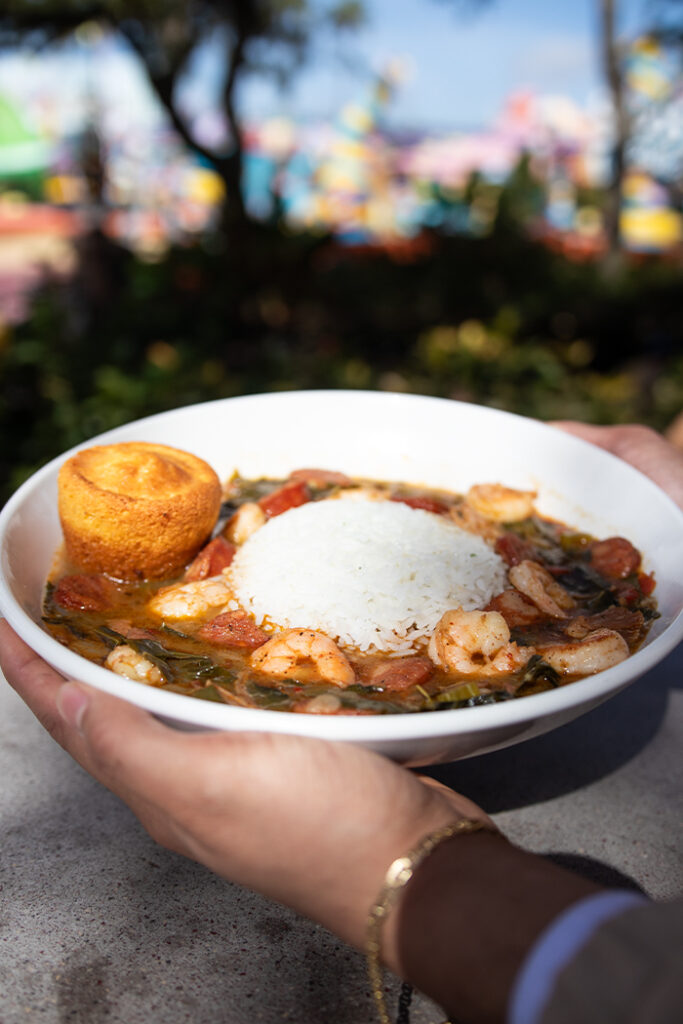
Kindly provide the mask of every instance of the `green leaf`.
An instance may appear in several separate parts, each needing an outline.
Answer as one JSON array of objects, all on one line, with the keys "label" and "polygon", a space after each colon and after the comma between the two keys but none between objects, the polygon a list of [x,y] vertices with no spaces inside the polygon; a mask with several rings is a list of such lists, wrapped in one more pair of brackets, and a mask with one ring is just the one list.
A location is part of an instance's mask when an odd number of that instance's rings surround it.
[{"label": "green leaf", "polygon": [[276,688],[262,685],[251,680],[246,683],[247,694],[253,699],[258,706],[265,708],[281,708],[285,705],[291,703],[291,699],[290,695]]},{"label": "green leaf", "polygon": [[480,689],[477,683],[472,681],[468,681],[460,683],[441,692],[433,698],[437,704],[450,703],[459,703],[467,701],[480,695]]},{"label": "green leaf", "polygon": [[225,702],[219,692],[214,686],[209,685],[200,689],[196,690],[192,693],[192,696],[198,699],[212,701],[220,703],[225,703]]},{"label": "green leaf", "polygon": [[544,661],[540,655],[534,653],[527,664],[519,686],[516,691],[515,696],[523,696],[558,687],[560,680],[560,675],[554,668]]}]

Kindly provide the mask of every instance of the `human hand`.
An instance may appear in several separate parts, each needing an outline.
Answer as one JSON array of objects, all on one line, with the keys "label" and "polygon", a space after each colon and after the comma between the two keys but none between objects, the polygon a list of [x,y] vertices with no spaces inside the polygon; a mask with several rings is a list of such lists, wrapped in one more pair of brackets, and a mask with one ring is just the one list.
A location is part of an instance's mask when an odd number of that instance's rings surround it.
[{"label": "human hand", "polygon": [[[139,708],[81,684],[65,681],[17,637],[5,622],[0,622],[0,662],[6,678],[53,737],[92,775],[126,802],[156,842],[200,862],[220,875],[254,889],[314,919],[359,948],[364,944],[367,914],[380,888],[388,865],[430,831],[462,816],[488,818],[475,804],[428,779],[422,779],[378,755],[350,745],[277,734],[237,733],[187,733],[169,728]],[[397,968],[395,937],[391,920],[384,936],[384,959],[390,967]]]},{"label": "human hand", "polygon": [[647,427],[639,425],[597,426],[571,421],[556,421],[553,425],[601,447],[629,463],[651,479],[660,487],[683,509],[683,452],[655,431]]}]

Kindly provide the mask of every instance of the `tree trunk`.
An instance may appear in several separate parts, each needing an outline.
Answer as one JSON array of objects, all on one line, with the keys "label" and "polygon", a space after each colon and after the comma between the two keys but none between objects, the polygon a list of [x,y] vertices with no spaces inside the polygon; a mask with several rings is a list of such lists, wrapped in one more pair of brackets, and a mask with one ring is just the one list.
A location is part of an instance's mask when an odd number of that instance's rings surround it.
[{"label": "tree trunk", "polygon": [[216,154],[199,143],[193,136],[176,106],[175,88],[185,61],[185,55],[163,74],[154,74],[147,56],[134,33],[126,32],[122,26],[118,26],[136,51],[142,62],[157,98],[165,110],[173,128],[189,148],[207,162],[223,180],[225,187],[225,198],[220,215],[220,226],[228,235],[230,245],[232,232],[239,238],[245,235],[249,228],[249,218],[245,208],[242,190],[243,158],[243,141],[240,122],[234,107],[234,93],[237,80],[244,63],[244,52],[248,37],[247,31],[238,30],[237,38],[232,48],[228,47],[226,59],[228,69],[222,95],[223,109],[231,135],[231,151],[227,154]]},{"label": "tree trunk", "polygon": [[604,209],[605,227],[607,242],[607,263],[613,265],[620,260],[621,253],[620,217],[623,185],[626,168],[626,152],[630,131],[629,117],[626,107],[621,57],[616,36],[616,0],[600,0],[602,56],[604,73],[609,88],[612,108],[613,128],[610,175]]}]

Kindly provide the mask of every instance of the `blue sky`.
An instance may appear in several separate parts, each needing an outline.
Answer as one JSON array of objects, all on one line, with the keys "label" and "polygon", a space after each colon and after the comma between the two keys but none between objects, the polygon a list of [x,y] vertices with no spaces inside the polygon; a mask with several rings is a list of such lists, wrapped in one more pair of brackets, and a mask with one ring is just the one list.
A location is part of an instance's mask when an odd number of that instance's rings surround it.
[{"label": "blue sky", "polygon": [[[337,42],[331,34],[318,42],[312,62],[295,76],[290,91],[277,90],[262,79],[252,81],[240,94],[242,112],[256,120],[273,116],[333,119],[345,103],[362,97],[373,69],[381,69],[389,60],[406,58],[410,71],[384,115],[390,127],[440,131],[484,128],[493,122],[511,91],[528,88],[541,95],[561,94],[593,108],[605,97],[598,53],[598,0],[493,0],[477,4],[476,0],[364,0],[369,19],[362,29]],[[45,52],[33,55],[5,54],[0,57],[0,91],[19,98],[42,95],[62,102],[68,124],[82,116],[84,83],[97,81],[97,88],[124,112],[153,121],[157,108],[143,72],[126,48],[112,41],[88,61],[86,51]],[[209,110],[218,77],[218,64],[209,51],[195,67],[199,73],[186,83],[188,108],[195,113]],[[632,39],[643,25],[647,0],[617,0],[620,32]],[[344,54],[353,61],[355,71],[341,60]]]},{"label": "blue sky", "polygon": [[[394,57],[408,57],[412,72],[395,97],[389,115],[391,122],[404,127],[475,127],[490,123],[499,111],[505,96],[515,89],[526,87],[543,94],[558,93],[570,96],[582,105],[597,101],[604,89],[600,73],[597,40],[598,0],[493,0],[479,7],[462,0],[365,0],[369,24],[346,41],[346,49],[371,69]],[[335,47],[329,39],[315,62],[298,76],[290,92],[282,93],[262,83],[253,83],[242,96],[246,111],[259,116],[273,114],[328,116],[359,92],[358,78],[335,57]],[[619,0],[619,31],[631,36],[644,21],[645,0]]]}]

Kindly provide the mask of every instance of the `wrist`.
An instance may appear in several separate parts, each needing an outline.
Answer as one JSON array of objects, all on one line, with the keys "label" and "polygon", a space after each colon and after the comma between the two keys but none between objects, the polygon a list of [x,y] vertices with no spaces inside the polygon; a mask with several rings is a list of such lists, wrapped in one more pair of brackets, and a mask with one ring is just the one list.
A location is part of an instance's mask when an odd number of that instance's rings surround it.
[{"label": "wrist", "polygon": [[387,952],[394,951],[396,962],[387,964],[463,1022],[472,1021],[484,1022],[504,1019],[511,989],[520,968],[537,937],[558,914],[581,898],[599,891],[598,887],[540,857],[519,850],[498,833],[478,832],[453,837],[441,843],[417,869],[387,925]]},{"label": "wrist", "polygon": [[[267,892],[274,898],[279,899],[315,920],[361,951],[366,949],[368,914],[382,887],[389,865],[414,847],[428,834],[465,816],[478,816],[487,821],[486,815],[464,798],[457,797],[445,788],[426,785],[404,769],[378,759],[375,764],[381,767],[384,778],[382,798],[373,801],[370,808],[360,809],[362,794],[346,812],[331,820],[323,838],[314,833],[303,842],[306,857],[311,850],[308,872],[301,871],[301,860],[295,862],[290,873],[285,866],[275,880],[276,888]],[[389,969],[396,971],[398,962],[392,931],[382,938],[382,959]],[[319,855],[323,843],[325,856]]]},{"label": "wrist", "polygon": [[485,829],[490,834],[498,835],[498,830],[493,822],[483,817],[466,817],[459,815],[436,828],[432,828],[420,838],[419,842],[393,860],[385,873],[383,885],[369,914],[367,934],[367,949],[371,970],[375,960],[379,964],[380,955],[384,964],[397,974],[401,973],[398,945],[397,909],[405,889],[411,882],[415,873],[440,844],[454,838],[473,834]]}]

